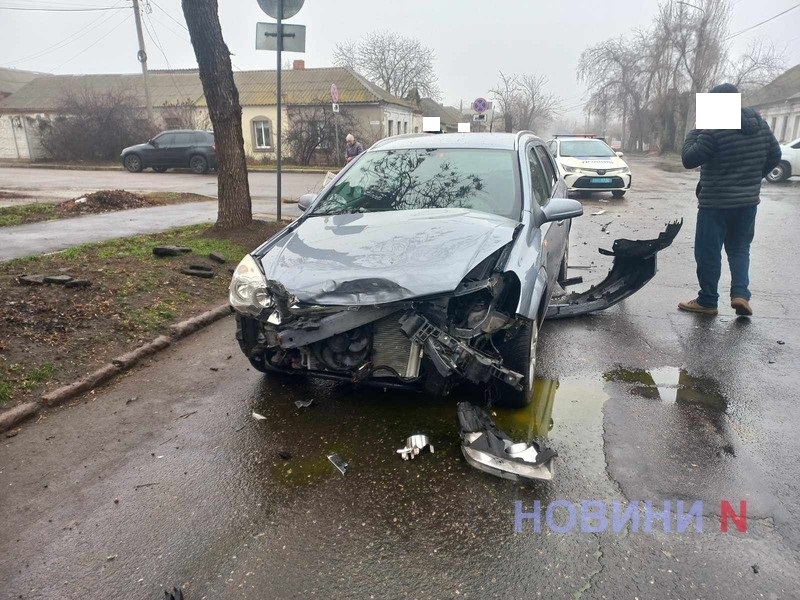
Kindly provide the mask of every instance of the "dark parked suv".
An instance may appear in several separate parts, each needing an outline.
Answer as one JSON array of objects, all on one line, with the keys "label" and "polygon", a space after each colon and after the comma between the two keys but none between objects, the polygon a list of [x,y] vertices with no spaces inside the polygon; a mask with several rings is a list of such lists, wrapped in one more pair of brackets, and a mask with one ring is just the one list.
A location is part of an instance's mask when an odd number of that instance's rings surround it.
[{"label": "dark parked suv", "polygon": [[190,168],[194,173],[202,174],[217,166],[216,150],[213,133],[208,131],[182,130],[169,130],[159,134],[146,143],[133,146],[124,149],[121,154],[121,160],[126,169],[131,172],[140,172],[145,168],[152,167],[155,172],[164,172],[169,168]]}]

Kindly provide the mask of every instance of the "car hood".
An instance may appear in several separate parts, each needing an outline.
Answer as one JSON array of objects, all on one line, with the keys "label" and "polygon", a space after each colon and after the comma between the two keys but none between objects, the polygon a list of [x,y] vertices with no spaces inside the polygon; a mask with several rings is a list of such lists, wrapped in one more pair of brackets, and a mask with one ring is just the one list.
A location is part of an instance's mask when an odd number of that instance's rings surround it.
[{"label": "car hood", "polygon": [[276,282],[302,302],[325,305],[374,305],[453,291],[468,272],[490,254],[512,241],[517,222],[503,217],[464,209],[422,209],[402,211],[307,217],[294,231],[278,240],[260,259],[266,278]]},{"label": "car hood", "polygon": [[562,165],[576,168],[599,169],[612,169],[628,167],[624,160],[617,156],[612,157],[562,157],[559,159]]},{"label": "car hood", "polygon": [[154,147],[147,143],[143,143],[124,148],[121,153],[123,155],[130,152],[148,149],[152,149]]}]

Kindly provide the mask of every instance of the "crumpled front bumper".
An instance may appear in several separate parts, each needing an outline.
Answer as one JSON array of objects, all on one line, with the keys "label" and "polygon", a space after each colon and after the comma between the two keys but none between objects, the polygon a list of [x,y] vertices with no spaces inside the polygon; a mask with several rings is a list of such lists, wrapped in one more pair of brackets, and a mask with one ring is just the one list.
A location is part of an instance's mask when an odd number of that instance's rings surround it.
[{"label": "crumpled front bumper", "polygon": [[645,240],[635,240],[619,239],[615,240],[611,250],[598,249],[601,254],[614,257],[612,268],[604,280],[586,291],[553,298],[548,308],[545,319],[555,319],[578,316],[606,309],[635,293],[654,277],[657,271],[657,252],[671,245],[681,228],[683,223],[682,219],[668,224],[663,232],[657,238]]}]

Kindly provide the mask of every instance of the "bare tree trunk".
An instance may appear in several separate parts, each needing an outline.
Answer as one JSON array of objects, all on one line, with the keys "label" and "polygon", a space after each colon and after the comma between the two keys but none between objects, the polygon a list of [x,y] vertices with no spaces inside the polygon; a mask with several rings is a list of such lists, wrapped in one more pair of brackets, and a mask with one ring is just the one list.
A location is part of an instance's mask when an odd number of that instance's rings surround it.
[{"label": "bare tree trunk", "polygon": [[199,73],[202,84],[211,122],[213,126],[218,159],[218,210],[217,227],[234,228],[248,225],[252,220],[252,210],[242,130],[242,112],[237,88],[234,83],[229,50],[223,39],[218,14],[217,0],[182,0],[182,7],[199,67]]}]

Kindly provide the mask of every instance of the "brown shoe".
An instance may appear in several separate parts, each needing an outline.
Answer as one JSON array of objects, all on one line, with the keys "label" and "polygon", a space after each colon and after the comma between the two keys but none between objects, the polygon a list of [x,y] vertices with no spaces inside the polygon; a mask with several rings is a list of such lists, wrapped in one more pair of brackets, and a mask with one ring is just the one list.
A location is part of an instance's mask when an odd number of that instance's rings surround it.
[{"label": "brown shoe", "polygon": [[717,308],[706,307],[699,304],[696,299],[685,302],[679,302],[678,308],[683,311],[691,312],[714,316],[718,314]]},{"label": "brown shoe", "polygon": [[739,298],[731,298],[731,306],[735,311],[737,315],[742,316],[752,316],[753,314],[752,308],[750,307],[749,303],[746,299],[738,297]]}]

